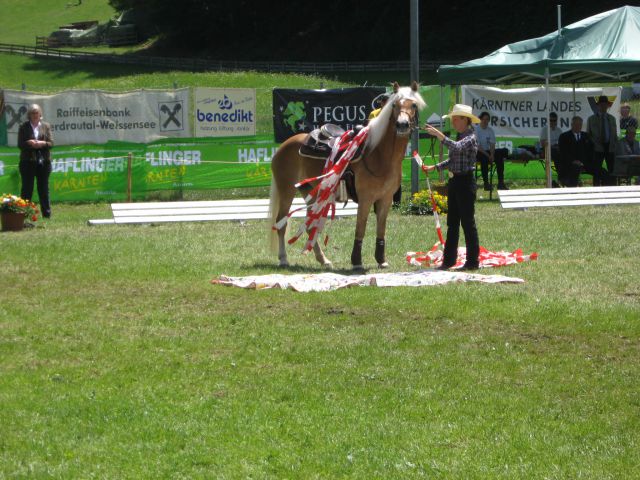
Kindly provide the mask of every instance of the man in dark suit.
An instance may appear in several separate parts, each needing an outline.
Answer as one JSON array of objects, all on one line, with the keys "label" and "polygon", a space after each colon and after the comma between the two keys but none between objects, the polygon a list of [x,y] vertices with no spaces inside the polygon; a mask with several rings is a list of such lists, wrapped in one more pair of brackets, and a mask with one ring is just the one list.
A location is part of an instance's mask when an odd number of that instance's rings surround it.
[{"label": "man in dark suit", "polygon": [[617,123],[615,117],[607,112],[608,109],[611,105],[607,96],[603,95],[598,98],[598,112],[588,118],[587,125],[587,131],[593,144],[594,154],[594,162],[602,170],[602,161],[605,160],[608,173],[612,173],[614,169],[615,154],[617,143]]},{"label": "man in dark suit", "polygon": [[22,183],[21,198],[31,200],[35,181],[37,184],[37,188],[42,215],[46,218],[51,217],[51,210],[49,198],[49,176],[52,170],[50,149],[54,146],[50,124],[42,121],[42,110],[37,104],[29,105],[27,112],[29,120],[20,125],[18,133],[18,146],[20,150],[20,158],[19,169]]},{"label": "man in dark suit", "polygon": [[593,161],[593,146],[591,141],[587,134],[582,131],[583,119],[578,116],[573,116],[571,124],[571,130],[565,132],[560,135],[558,143],[559,147],[559,162],[557,163],[558,177],[561,184],[567,187],[573,187],[578,186],[579,177],[582,171],[593,175],[593,185],[601,185],[603,173],[602,168]]}]

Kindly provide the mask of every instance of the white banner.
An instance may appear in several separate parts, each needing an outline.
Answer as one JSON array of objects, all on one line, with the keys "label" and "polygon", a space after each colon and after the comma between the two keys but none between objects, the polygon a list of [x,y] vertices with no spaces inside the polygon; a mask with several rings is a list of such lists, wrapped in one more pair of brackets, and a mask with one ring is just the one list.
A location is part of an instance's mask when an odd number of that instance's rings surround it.
[{"label": "white banner", "polygon": [[[539,137],[542,128],[546,126],[547,110],[545,87],[508,89],[479,86],[462,86],[462,102],[472,106],[473,112],[476,116],[485,111],[489,113],[491,118],[490,123],[497,137]],[[589,88],[575,88],[575,99],[572,88],[551,87],[549,91],[550,111],[558,114],[558,126],[564,131],[569,130],[572,116],[581,116],[584,122],[582,129],[586,129],[587,118],[597,112],[597,98],[601,95],[606,95],[613,104],[608,110],[619,122],[621,87]]]},{"label": "white banner", "polygon": [[19,125],[27,119],[26,111],[29,104],[36,103],[40,105],[43,111],[43,120],[51,124],[55,145],[90,144],[103,144],[110,140],[116,140],[146,143],[159,139],[170,137],[191,137],[192,133],[189,120],[189,88],[166,91],[144,90],[125,93],[110,93],[94,90],[74,90],[52,95],[44,95],[20,91],[4,90],[5,108],[5,117],[7,124],[9,146],[16,146]]},{"label": "white banner", "polygon": [[255,89],[233,89],[195,88],[195,97],[194,128],[196,137],[217,137],[234,136],[255,135],[256,129],[256,94]]}]

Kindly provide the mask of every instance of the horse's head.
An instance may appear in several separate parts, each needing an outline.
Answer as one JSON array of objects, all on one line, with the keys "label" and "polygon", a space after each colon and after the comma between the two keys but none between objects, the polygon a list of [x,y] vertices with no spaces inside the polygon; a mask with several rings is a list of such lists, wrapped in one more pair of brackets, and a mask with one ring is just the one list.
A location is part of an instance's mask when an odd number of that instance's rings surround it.
[{"label": "horse's head", "polygon": [[391,98],[393,100],[391,116],[391,120],[395,119],[396,134],[399,136],[409,136],[413,130],[417,127],[418,117],[418,111],[424,107],[426,104],[418,92],[418,84],[414,81],[410,87],[401,88],[397,82],[394,82],[393,87],[394,94]]},{"label": "horse's head", "polygon": [[418,118],[418,111],[427,106],[418,91],[418,84],[414,81],[410,87],[400,87],[396,81],[393,85],[393,93],[380,113],[370,124],[369,142],[371,147],[377,146],[387,132],[390,124],[395,126],[395,136],[408,137],[417,126]]}]

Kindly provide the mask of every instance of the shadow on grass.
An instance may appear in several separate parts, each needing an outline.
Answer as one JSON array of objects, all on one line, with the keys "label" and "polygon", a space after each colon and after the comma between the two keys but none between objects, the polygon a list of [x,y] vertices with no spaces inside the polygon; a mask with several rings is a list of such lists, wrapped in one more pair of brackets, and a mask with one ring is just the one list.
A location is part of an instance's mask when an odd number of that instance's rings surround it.
[{"label": "shadow on grass", "polygon": [[96,62],[72,59],[61,59],[39,58],[31,58],[22,69],[35,75],[42,73],[53,78],[62,78],[77,74],[83,74],[92,79],[102,79],[106,80],[118,78],[124,76],[169,71],[169,69],[139,65],[126,65],[103,62]]},{"label": "shadow on grass", "polygon": [[[257,262],[252,265],[257,269],[264,270],[270,270],[274,273],[286,274],[323,273],[333,273],[343,275],[360,275],[369,273],[373,273],[379,269],[370,269],[366,268],[362,270],[354,270],[351,268],[325,268],[318,264],[317,266],[301,265],[291,265],[284,267],[280,267],[275,263]],[[385,270],[379,270],[380,273]]]}]

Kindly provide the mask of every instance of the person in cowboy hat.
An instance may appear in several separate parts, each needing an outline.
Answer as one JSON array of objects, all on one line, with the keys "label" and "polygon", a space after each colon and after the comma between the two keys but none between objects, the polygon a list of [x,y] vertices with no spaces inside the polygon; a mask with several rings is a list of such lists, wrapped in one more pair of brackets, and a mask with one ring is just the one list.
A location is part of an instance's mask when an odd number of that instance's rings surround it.
[{"label": "person in cowboy hat", "polygon": [[480,119],[472,113],[472,107],[462,104],[456,104],[450,113],[442,118],[450,117],[452,126],[458,133],[456,142],[449,138],[436,128],[428,124],[424,127],[429,134],[439,139],[449,152],[449,159],[435,165],[423,167],[426,172],[447,168],[449,172],[447,227],[447,236],[445,244],[442,264],[438,269],[445,270],[456,265],[460,224],[465,234],[466,254],[466,260],[461,270],[474,270],[479,268],[479,241],[475,218],[475,203],[477,186],[474,173],[478,148],[478,143],[473,124],[480,123]]},{"label": "person in cowboy hat", "polygon": [[[608,109],[611,105],[607,96],[601,95],[598,99],[597,106],[598,112],[588,118],[587,125],[587,132],[593,144],[594,154],[594,167],[601,169],[603,159],[605,160],[608,174],[613,173],[615,158],[615,153],[617,142],[617,125],[615,117],[607,112]],[[604,175],[602,181],[597,184],[607,183],[607,175]],[[596,180],[594,176],[594,185],[596,184]]]}]

